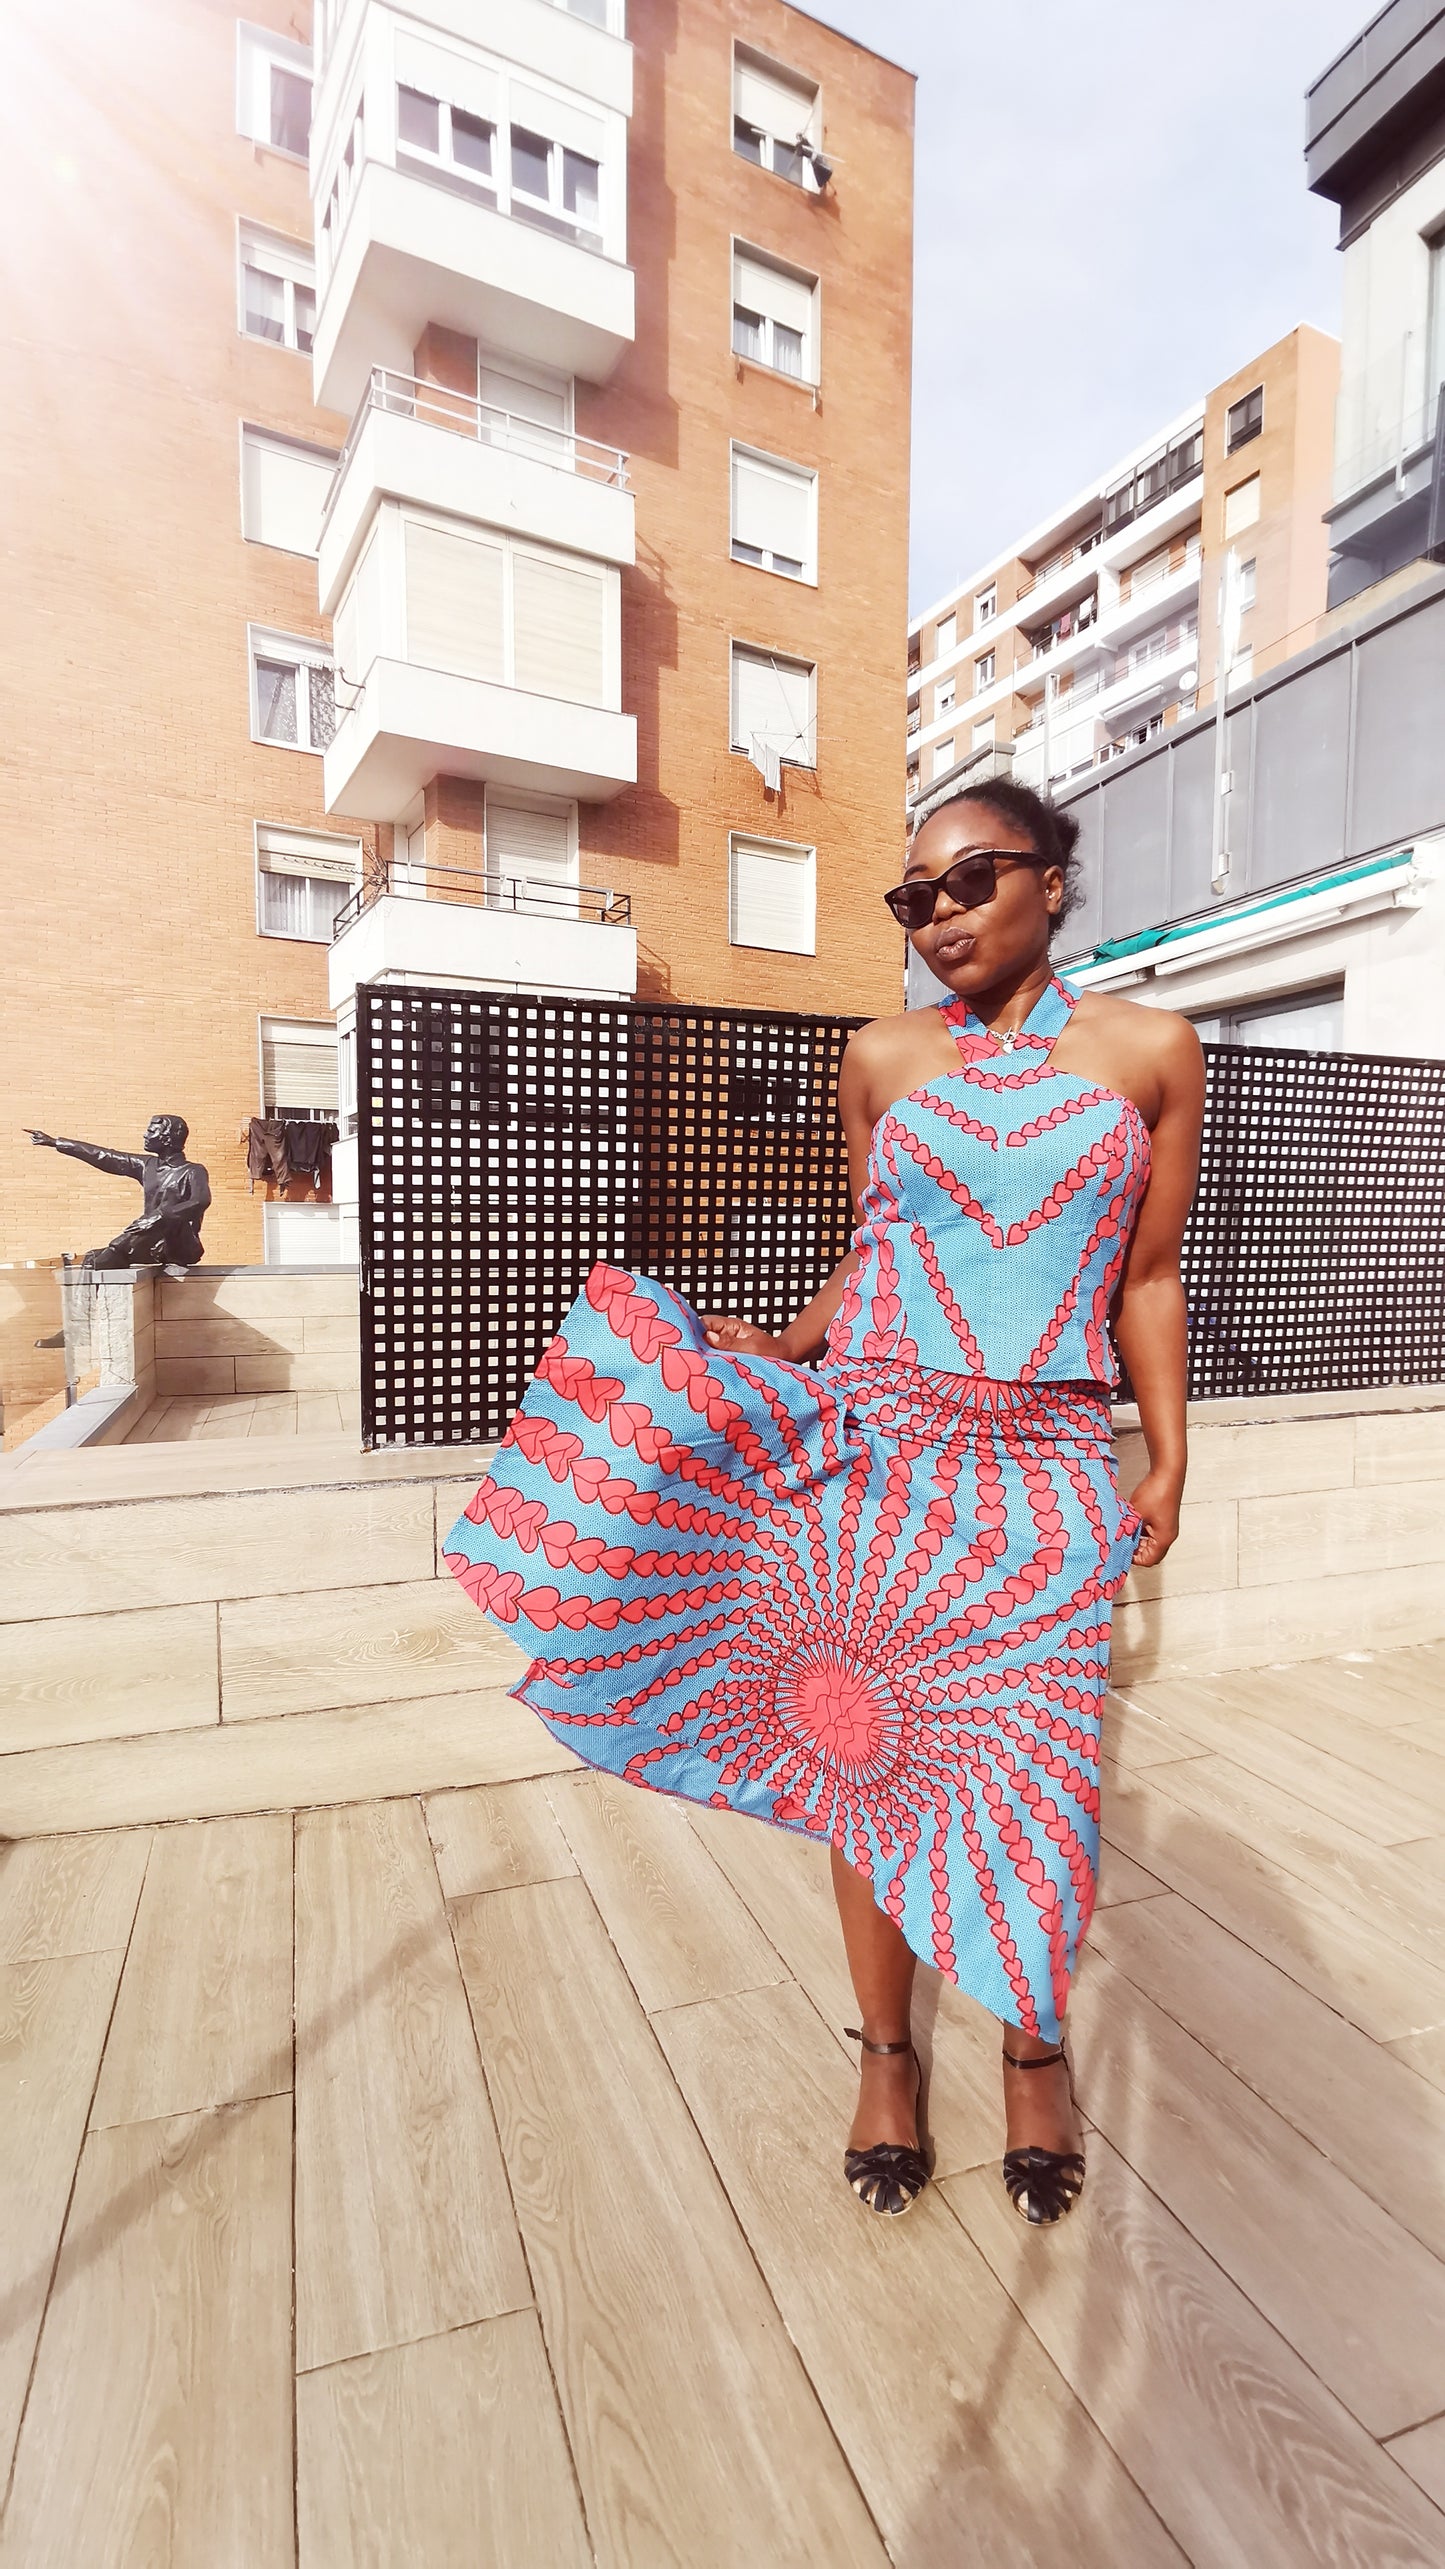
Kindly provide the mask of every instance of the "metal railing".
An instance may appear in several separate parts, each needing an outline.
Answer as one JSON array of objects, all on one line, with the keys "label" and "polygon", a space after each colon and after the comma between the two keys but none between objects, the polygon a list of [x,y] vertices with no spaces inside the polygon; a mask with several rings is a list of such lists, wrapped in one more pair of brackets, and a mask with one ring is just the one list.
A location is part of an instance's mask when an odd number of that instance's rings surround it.
[{"label": "metal railing", "polygon": [[476,870],[393,859],[374,868],[339,912],[332,927],[333,943],[380,899],[387,896],[552,917],[600,925],[631,925],[630,896],[609,889],[521,876],[500,869]]},{"label": "metal railing", "polygon": [[373,411],[411,419],[606,486],[628,489],[628,453],[484,402],[477,397],[382,366],[373,369],[338,459],[326,505],[328,514],[368,418]]},{"label": "metal railing", "polygon": [[[1120,606],[1125,605],[1151,588],[1196,567],[1201,557],[1201,542],[1195,537],[1188,540],[1182,559],[1177,563],[1172,562],[1167,551],[1145,559],[1121,576]],[[1122,583],[1127,576],[1127,589]]]},{"label": "metal railing", "polygon": [[1017,592],[1019,601],[1031,594],[1035,588],[1095,551],[1104,541],[1101,528],[1024,573]]}]

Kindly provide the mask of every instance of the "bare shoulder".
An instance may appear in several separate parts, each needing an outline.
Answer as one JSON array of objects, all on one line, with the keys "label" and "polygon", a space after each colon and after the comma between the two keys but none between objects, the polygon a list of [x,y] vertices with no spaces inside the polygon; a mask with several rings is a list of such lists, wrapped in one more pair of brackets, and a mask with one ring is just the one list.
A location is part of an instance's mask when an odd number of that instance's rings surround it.
[{"label": "bare shoulder", "polygon": [[1180,1013],[1105,993],[1085,992],[1080,994],[1075,1018],[1080,1031],[1097,1036],[1160,1072],[1201,1060],[1199,1039],[1193,1024]]},{"label": "bare shoulder", "polygon": [[851,1066],[853,1075],[871,1079],[877,1074],[886,1074],[890,1068],[916,1049],[918,1040],[918,1012],[903,1012],[867,1021],[849,1036],[845,1056],[845,1069]]}]

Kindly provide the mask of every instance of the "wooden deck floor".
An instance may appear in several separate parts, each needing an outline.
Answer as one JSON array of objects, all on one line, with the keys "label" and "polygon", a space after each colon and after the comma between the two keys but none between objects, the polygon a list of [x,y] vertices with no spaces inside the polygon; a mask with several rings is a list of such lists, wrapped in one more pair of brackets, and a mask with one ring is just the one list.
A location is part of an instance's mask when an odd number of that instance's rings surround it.
[{"label": "wooden deck floor", "polygon": [[938,2181],[910,2221],[888,2227],[854,2205],[838,2172],[855,2071],[839,2029],[851,2010],[821,1850],[750,1823],[575,1776],[383,1802],[24,1842],[0,1856],[0,2483],[14,2464],[0,2539],[3,2569],[393,2569],[622,2569],[937,2564],[939,2569],[1427,2569],[1445,2550],[1445,1647],[1137,1691],[1111,1705],[1102,1898],[1072,2014],[1090,2158],[1081,2212],[1059,2232],[1033,2235],[1010,2212],[997,2175],[996,2029],[930,1976],[919,1987]]},{"label": "wooden deck floor", "polygon": [[250,1395],[158,1398],[121,1442],[129,1444],[268,1437],[333,1436],[349,1432],[360,1438],[360,1404],[358,1394],[333,1391],[291,1391]]}]

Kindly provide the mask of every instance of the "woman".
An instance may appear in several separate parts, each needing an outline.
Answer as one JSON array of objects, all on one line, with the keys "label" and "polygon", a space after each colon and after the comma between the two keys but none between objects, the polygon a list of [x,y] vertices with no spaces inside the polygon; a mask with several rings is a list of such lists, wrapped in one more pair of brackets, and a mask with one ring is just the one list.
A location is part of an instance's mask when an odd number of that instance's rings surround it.
[{"label": "woman", "polygon": [[[1007,2190],[1030,2223],[1055,2222],[1077,2201],[1085,2171],[1062,2036],[1068,1989],[1095,1892],[1099,1723],[1113,1598],[1133,1562],[1155,1566],[1176,1540],[1185,1467],[1185,1318],[1178,1257],[1197,1166],[1204,1080],[1198,1040],[1182,1018],[1092,993],[1076,999],[1049,970],[1049,938],[1071,905],[1077,825],[1028,789],[997,779],[959,791],[921,824],[889,906],[951,998],[862,1028],[849,1043],[838,1091],[860,1221],[849,1253],[812,1303],[776,1338],[735,1317],[702,1320],[653,1281],[599,1267],[547,1353],[492,1469],[449,1540],[448,1561],[485,1610],[538,1652],[516,1692],[581,1756],[637,1782],[827,1838],[863,2044],[860,2098],[844,2158],[847,2181],[872,2212],[905,2213],[926,2185],[909,2002],[919,1954],[1002,2018]],[[1110,1427],[1111,1325],[1138,1399],[1150,1466],[1125,1508],[1117,1495]]]}]

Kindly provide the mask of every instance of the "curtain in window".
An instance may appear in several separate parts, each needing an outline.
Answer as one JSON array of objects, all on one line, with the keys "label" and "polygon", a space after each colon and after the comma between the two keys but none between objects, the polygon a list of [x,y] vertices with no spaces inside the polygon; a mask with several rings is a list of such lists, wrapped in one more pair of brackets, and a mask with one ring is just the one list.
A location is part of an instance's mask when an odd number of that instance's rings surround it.
[{"label": "curtain in window", "polygon": [[258,728],[263,739],[294,745],[298,742],[297,713],[297,670],[295,666],[257,658],[256,670]]}]

